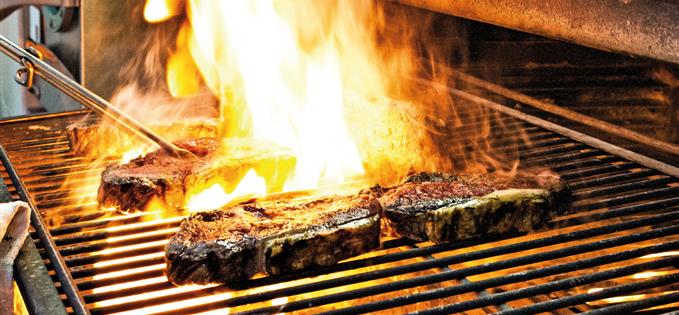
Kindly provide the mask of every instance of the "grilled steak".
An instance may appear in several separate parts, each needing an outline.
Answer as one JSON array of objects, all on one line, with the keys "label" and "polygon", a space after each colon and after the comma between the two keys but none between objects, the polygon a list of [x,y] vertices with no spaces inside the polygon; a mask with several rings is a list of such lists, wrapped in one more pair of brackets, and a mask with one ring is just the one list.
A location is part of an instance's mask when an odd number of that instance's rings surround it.
[{"label": "grilled steak", "polygon": [[178,232],[170,241],[166,247],[167,278],[176,284],[221,282],[234,284],[249,278],[257,272],[263,271],[275,275],[312,267],[332,265],[341,260],[366,252],[379,246],[380,224],[380,205],[376,198],[368,194],[289,201],[268,202],[236,206],[218,210],[195,213],[183,221]]},{"label": "grilled steak", "polygon": [[421,173],[410,177],[402,184],[381,192],[380,201],[384,210],[384,228],[386,233],[421,241],[428,240],[438,243],[489,235],[516,232],[527,232],[537,230],[556,215],[564,212],[570,205],[570,190],[557,176],[548,174],[535,175],[526,173],[510,178],[493,175],[452,175],[437,173]]},{"label": "grilled steak", "polygon": [[[268,178],[267,187],[271,190],[279,190],[284,183],[285,179],[295,165],[294,156],[287,150],[269,143],[242,139],[218,140],[214,138],[201,138],[174,142],[179,146],[185,148],[200,157],[199,159],[189,159],[172,157],[162,150],[156,151],[122,165],[116,164],[109,166],[103,171],[97,198],[100,205],[106,207],[114,207],[122,211],[143,210],[154,199],[163,203],[170,209],[178,210],[183,206],[190,188],[195,187],[207,187],[215,178],[236,185],[249,169],[254,169],[257,173],[275,174]],[[228,190],[235,187],[224,187]]]},{"label": "grilled steak", "polygon": [[[81,154],[88,154],[95,157],[106,156],[119,156],[137,145],[132,137],[117,127],[105,122],[92,123],[82,121],[71,124],[67,128],[67,133],[71,149],[75,152]],[[183,118],[185,119],[155,123],[147,126],[152,130],[171,141],[193,137],[200,138],[215,137],[218,132],[218,124],[215,119],[201,118]]]}]

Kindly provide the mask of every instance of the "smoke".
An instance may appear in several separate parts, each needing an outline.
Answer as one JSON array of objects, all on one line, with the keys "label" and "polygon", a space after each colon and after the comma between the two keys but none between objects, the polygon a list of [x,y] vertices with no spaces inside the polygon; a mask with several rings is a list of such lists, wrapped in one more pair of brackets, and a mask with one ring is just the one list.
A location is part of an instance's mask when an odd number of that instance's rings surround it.
[{"label": "smoke", "polygon": [[[385,93],[392,100],[386,101],[384,97],[372,97],[374,124],[352,127],[362,153],[369,155],[383,155],[378,158],[368,156],[363,160],[372,163],[367,166],[368,175],[389,182],[397,181],[409,173],[420,171],[439,171],[459,173],[483,173],[490,172],[512,176],[520,166],[519,150],[530,143],[526,132],[498,113],[481,106],[451,98],[448,88],[467,88],[456,82],[454,73],[469,66],[469,46],[466,26],[439,14],[386,2],[376,8],[374,16],[379,18],[374,36],[382,62],[382,72],[389,74]],[[348,123],[352,124],[353,119],[349,116]]]}]

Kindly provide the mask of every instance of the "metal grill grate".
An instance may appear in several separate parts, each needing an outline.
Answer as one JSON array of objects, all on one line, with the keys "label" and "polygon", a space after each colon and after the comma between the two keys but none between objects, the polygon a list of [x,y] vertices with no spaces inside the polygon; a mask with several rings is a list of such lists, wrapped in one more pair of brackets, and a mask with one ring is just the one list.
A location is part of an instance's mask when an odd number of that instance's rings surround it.
[{"label": "metal grill grate", "polygon": [[[97,180],[101,171],[70,151],[64,127],[84,116],[79,112],[2,121],[0,128],[10,136],[0,140],[27,187],[35,204],[50,225],[50,232],[89,310],[94,314],[127,313],[131,314],[214,313],[273,313],[284,312],[350,314],[361,312],[480,313],[504,312],[514,314],[548,312],[563,314],[586,312],[613,314],[662,306],[662,311],[679,309],[676,266],[679,262],[679,179],[505,114],[495,116],[493,124],[524,130],[531,142],[518,148],[523,165],[548,167],[561,175],[574,190],[576,199],[572,212],[551,222],[548,230],[528,235],[514,235],[437,245],[399,240],[386,241],[381,249],[334,266],[275,277],[254,278],[237,291],[218,285],[176,287],[164,278],[163,247],[180,222],[180,217],[164,218],[153,212],[125,214],[98,208],[93,195],[77,196],[61,187],[68,174],[80,173],[79,181]],[[497,153],[514,148],[504,140],[508,133],[497,131],[492,142]],[[7,175],[3,174],[14,197],[18,196]],[[39,245],[44,260],[48,256]]]}]

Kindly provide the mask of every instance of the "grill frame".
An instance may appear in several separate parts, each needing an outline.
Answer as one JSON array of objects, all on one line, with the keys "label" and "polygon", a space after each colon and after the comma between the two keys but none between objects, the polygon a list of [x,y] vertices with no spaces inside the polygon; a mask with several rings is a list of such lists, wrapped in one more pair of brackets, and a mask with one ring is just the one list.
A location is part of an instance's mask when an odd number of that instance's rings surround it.
[{"label": "grill frame", "polygon": [[[631,195],[605,199],[597,203],[581,205],[581,211],[594,210],[602,207],[615,208],[607,212],[596,214],[587,218],[596,221],[619,217],[647,211],[655,207],[671,207],[679,205],[679,198],[675,197],[645,204],[616,208],[617,206],[635,202],[634,197],[642,201],[656,196],[663,197],[676,191],[665,184],[678,182],[679,173],[677,168],[624,149],[598,139],[546,121],[463,91],[449,89],[454,96],[491,108],[513,118],[508,120],[517,119],[522,122],[516,124],[546,130],[543,142],[536,142],[545,146],[525,152],[531,152],[534,160],[538,161],[542,159],[555,165],[563,172],[564,178],[572,180],[585,176],[599,173],[603,170],[614,170],[614,175],[595,179],[589,182],[574,182],[572,188],[584,189],[579,194],[592,198],[618,193],[626,188],[653,187],[664,187]],[[343,263],[339,265],[314,271],[305,271],[287,278],[262,278],[253,280],[249,285],[254,287],[282,282],[326,273],[352,269],[363,266],[376,265],[382,262],[397,261],[407,258],[425,257],[424,262],[389,268],[387,272],[381,270],[333,279],[313,282],[299,286],[270,290],[263,293],[234,297],[228,300],[230,307],[249,302],[267,301],[277,297],[288,296],[296,292],[309,292],[320,288],[335,287],[350,283],[359,283],[362,277],[379,279],[389,272],[397,275],[417,266],[423,270],[435,267],[444,270],[429,276],[433,278],[447,276],[454,280],[460,280],[460,284],[451,288],[465,288],[470,292],[478,291],[479,299],[490,301],[488,305],[502,311],[521,313],[522,309],[514,309],[503,302],[501,293],[491,293],[486,289],[493,288],[492,284],[488,288],[466,279],[464,269],[450,269],[450,265],[456,261],[453,257],[462,262],[484,257],[483,255],[496,256],[502,253],[502,246],[484,251],[476,251],[469,254],[447,257],[447,259],[437,258],[433,256],[438,253],[501,240],[509,240],[514,236],[506,236],[495,239],[473,240],[434,246],[420,247],[416,244],[402,240],[389,241],[385,247],[390,248],[405,246],[412,248],[401,253],[389,254]],[[292,302],[279,306],[265,307],[247,311],[245,313],[262,311],[269,312],[293,311],[303,306],[314,305],[323,305],[325,301],[329,301],[343,297],[356,298],[355,292],[341,293]],[[663,223],[667,220],[679,220],[679,210],[650,218],[613,225],[608,225],[601,228],[602,235],[608,234],[626,227],[631,228]],[[66,257],[84,249],[68,248],[68,244],[78,244],[78,238],[59,238],[60,235],[67,235],[78,229],[74,225],[72,230],[60,227],[51,229],[61,253]],[[638,309],[654,303],[668,304],[665,301],[675,296],[671,294],[642,303],[633,302],[592,311],[603,313],[619,310],[624,305],[629,309]],[[395,297],[382,303],[376,302],[334,312],[338,314],[356,311],[381,310],[403,302]],[[79,116],[86,111],[79,111],[72,113],[61,113],[57,115],[43,115],[0,122],[0,126],[11,123],[30,122],[41,119],[52,120],[60,117]],[[550,239],[557,244],[564,242],[572,234],[558,234],[547,238],[539,238],[528,242],[529,246],[521,242],[528,250],[551,244],[544,239]],[[86,258],[64,259],[66,264],[76,265],[69,270],[79,277],[86,277],[88,271],[76,268],[89,262]],[[578,299],[591,299],[623,290],[630,290],[642,285],[626,287],[622,285],[610,290],[584,294]],[[644,181],[642,186],[629,180],[652,177],[643,174],[658,176],[661,172],[670,175]],[[641,175],[626,171],[638,167],[637,163],[648,167]],[[381,288],[391,291],[399,285],[403,285],[402,281],[385,284]],[[561,147],[572,143],[570,155],[558,156],[559,152],[564,151]],[[96,280],[77,284],[83,289],[97,286]],[[560,224],[579,224],[578,218],[567,218],[560,221]],[[663,263],[674,266],[679,262],[676,257],[663,259]],[[677,225],[663,231],[669,235],[679,235]],[[95,301],[105,295],[88,294],[83,300]],[[19,146],[7,151],[15,152],[34,149],[29,147]],[[623,186],[608,187],[605,183],[616,183],[615,179],[624,182]],[[451,310],[449,309],[432,309],[422,313],[437,313]],[[36,141],[34,147],[49,146],[53,143]],[[656,282],[648,281],[644,285],[662,283],[668,279],[661,277]],[[104,313],[108,310],[121,310],[114,307],[109,309],[103,308],[96,309],[97,313]],[[679,243],[673,241],[668,249],[679,249]],[[516,263],[528,258],[522,257],[515,260],[502,260],[505,262]],[[64,154],[68,157],[68,152],[55,149],[54,155]],[[518,246],[508,247],[508,253],[517,252]],[[602,184],[603,188],[595,185],[589,190],[583,188],[597,183]],[[592,229],[586,229],[575,235],[591,233]],[[541,304],[543,307],[561,305],[553,301],[552,304]],[[604,248],[612,244],[603,242],[597,246]],[[31,184],[39,183],[40,179],[31,179]],[[603,278],[610,277],[616,273],[603,274]],[[598,158],[602,153],[611,154],[604,158]],[[482,269],[472,267],[467,269],[483,271]],[[90,220],[93,227],[100,224]],[[563,303],[564,297],[554,301]],[[655,235],[651,232],[642,235],[651,236]],[[555,138],[550,138],[551,133],[558,136]],[[404,297],[406,302],[413,297]],[[472,276],[477,274],[467,270]],[[366,287],[365,291],[375,287]],[[596,165],[604,165],[598,169]],[[572,157],[576,161],[569,161]],[[65,164],[64,168],[71,168]],[[619,165],[611,164],[621,162]],[[591,171],[586,168],[593,167]],[[655,248],[655,252],[661,249]],[[19,188],[21,184],[14,187]],[[78,228],[83,229],[85,225]]]}]

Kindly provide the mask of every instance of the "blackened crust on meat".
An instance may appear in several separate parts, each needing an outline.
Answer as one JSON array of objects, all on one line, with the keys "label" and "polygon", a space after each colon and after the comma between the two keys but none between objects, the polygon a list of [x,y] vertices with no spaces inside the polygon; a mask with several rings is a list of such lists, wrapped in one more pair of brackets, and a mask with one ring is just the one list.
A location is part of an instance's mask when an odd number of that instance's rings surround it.
[{"label": "blackened crust on meat", "polygon": [[491,174],[485,175],[455,175],[435,173],[420,173],[407,178],[402,185],[382,190],[380,201],[384,209],[383,231],[386,235],[406,237],[418,241],[428,240],[438,243],[483,236],[520,232],[530,232],[541,228],[556,215],[562,214],[570,207],[571,193],[567,186],[555,175],[543,173],[537,175],[525,172],[510,178]]},{"label": "blackened crust on meat", "polygon": [[156,151],[121,165],[116,164],[108,166],[103,172],[98,193],[98,201],[101,206],[114,208],[124,211],[144,210],[154,198],[170,210],[179,211],[184,204],[191,188],[209,187],[212,181],[216,181],[237,184],[249,169],[253,169],[259,173],[276,175],[267,177],[267,188],[275,190],[280,188],[295,164],[295,158],[288,150],[267,143],[244,139],[230,139],[223,142],[214,138],[200,138],[178,141],[174,143],[192,152],[200,159],[187,159],[170,156],[163,150]]},{"label": "blackened crust on meat", "polygon": [[256,272],[264,271],[273,275],[307,268],[334,264],[341,260],[366,252],[379,246],[379,221],[381,209],[378,200],[369,195],[330,197],[308,200],[270,202],[235,206],[218,210],[197,213],[182,221],[179,232],[171,239],[166,248],[167,278],[176,284],[220,282],[235,285],[239,282],[249,278]]},{"label": "blackened crust on meat", "polygon": [[[98,201],[101,206],[114,208],[125,211],[136,210],[142,210],[155,198],[172,209],[180,208],[184,202],[184,181],[196,166],[206,162],[202,159],[186,159],[174,157],[168,154],[163,150],[159,150],[121,165],[115,164],[109,166],[103,171],[98,194]],[[203,138],[176,142],[177,145],[186,149],[199,156],[206,156],[206,152],[216,150],[217,140],[213,138]]]},{"label": "blackened crust on meat", "polygon": [[217,282],[234,283],[243,281],[248,279],[258,271],[256,262],[257,250],[254,239],[243,239],[242,241],[228,242],[202,242],[187,244],[181,241],[173,241],[166,247],[167,276],[170,281],[177,283],[208,283]]},{"label": "blackened crust on meat", "polygon": [[265,243],[265,267],[268,274],[276,275],[317,266],[326,266],[335,264],[340,261],[369,251],[379,246],[380,226],[378,214],[374,216],[345,224],[335,228],[283,238],[275,238]]}]

